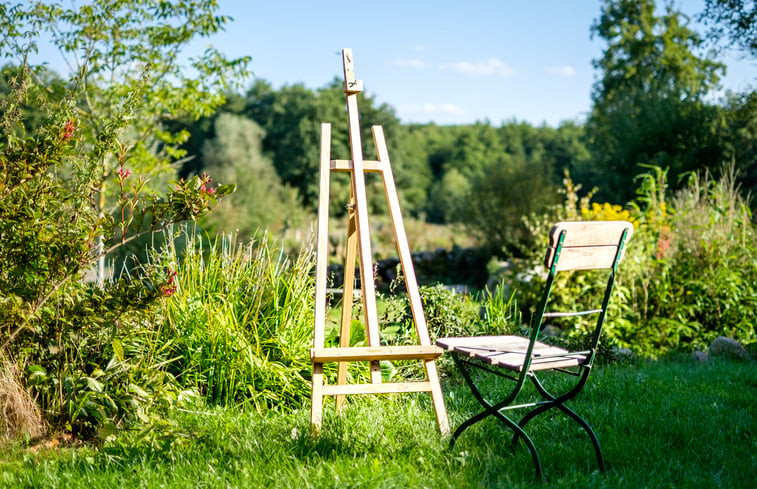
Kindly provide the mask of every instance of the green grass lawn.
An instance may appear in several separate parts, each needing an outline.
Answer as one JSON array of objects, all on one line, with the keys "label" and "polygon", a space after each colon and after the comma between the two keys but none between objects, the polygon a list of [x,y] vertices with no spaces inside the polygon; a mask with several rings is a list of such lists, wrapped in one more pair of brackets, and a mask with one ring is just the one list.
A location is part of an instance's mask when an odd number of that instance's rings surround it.
[{"label": "green grass lawn", "polygon": [[[583,393],[571,405],[588,419],[600,438],[608,467],[607,473],[599,473],[588,437],[561,416],[537,418],[529,427],[542,459],[547,479],[541,484],[535,478],[530,455],[522,445],[514,453],[509,450],[510,433],[494,421],[481,422],[464,433],[452,451],[448,447],[448,440],[438,435],[428,396],[415,394],[388,398],[354,398],[342,416],[336,416],[331,402],[326,410],[322,434],[316,439],[309,435],[309,405],[290,413],[259,414],[229,409],[198,413],[176,412],[172,417],[174,435],[164,438],[125,432],[100,448],[86,447],[32,451],[15,447],[0,459],[0,487],[290,487],[433,488],[456,487],[643,488],[670,487],[713,488],[757,488],[757,369],[754,364],[719,362],[699,366],[688,361],[665,361],[656,363],[597,367]],[[456,426],[477,407],[459,378],[452,376],[444,384],[451,423]]]}]

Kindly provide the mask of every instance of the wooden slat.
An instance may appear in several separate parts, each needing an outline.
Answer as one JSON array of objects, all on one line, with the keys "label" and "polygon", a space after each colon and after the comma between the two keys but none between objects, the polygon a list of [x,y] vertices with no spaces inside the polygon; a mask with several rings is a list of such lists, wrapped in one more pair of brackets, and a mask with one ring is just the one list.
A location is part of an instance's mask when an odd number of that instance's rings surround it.
[{"label": "wooden slat", "polygon": [[417,282],[402,215],[400,210],[398,195],[394,181],[382,127],[373,125],[372,129],[375,146],[377,150],[380,162],[385,165],[386,169],[383,174],[384,184],[396,241],[398,248],[413,318],[418,335],[420,344],[425,345],[431,345]]},{"label": "wooden slat", "polygon": [[316,348],[310,349],[310,354],[311,362],[316,363],[360,361],[432,359],[439,357],[444,351],[437,346],[431,345],[403,345],[405,346],[351,347]]},{"label": "wooden slat", "polygon": [[[560,256],[556,271],[602,269],[611,268],[614,262],[617,250],[617,246],[589,246],[585,247],[563,247]],[[545,265],[551,269],[555,248],[549,247],[545,259]]]},{"label": "wooden slat", "polygon": [[550,244],[545,257],[545,267],[551,268],[554,255],[561,231],[565,231],[561,254],[558,263],[557,271],[611,268],[624,230],[627,231],[626,241],[633,233],[633,225],[626,221],[577,221],[575,222],[560,222],[553,227],[550,233]]},{"label": "wooden slat", "polygon": [[[346,97],[351,151],[353,165],[352,178],[352,185],[356,203],[361,279],[366,332],[369,346],[380,346],[375,286],[373,272],[367,202],[361,138],[357,102],[357,94],[348,92]],[[345,83],[355,80],[354,69],[351,49],[346,48],[342,51]],[[381,383],[381,374],[378,362],[372,362],[370,366],[370,374],[373,383]]]},{"label": "wooden slat", "polygon": [[323,386],[323,395],[344,395],[398,393],[421,392],[427,392],[431,391],[432,387],[430,382],[403,382],[405,383],[359,384],[337,385],[327,385]]},{"label": "wooden slat", "polygon": [[330,179],[330,160],[331,126],[327,123],[322,123],[321,129],[320,167],[319,186],[319,205],[317,227],[316,284],[314,316],[314,336],[313,347],[318,348],[324,346],[325,336],[326,300],[328,249],[328,203]]},{"label": "wooden slat", "polygon": [[[331,160],[331,170],[339,172],[349,172],[353,171],[354,166],[352,160]],[[363,160],[363,171],[375,173],[384,171],[379,161],[371,160]]]},{"label": "wooden slat", "polygon": [[630,238],[633,233],[633,225],[627,221],[577,221],[571,222],[568,221],[564,222],[558,222],[552,229],[550,233],[550,242],[549,246],[554,247],[557,243],[561,231],[566,229],[566,236],[562,247],[616,245],[619,243],[623,230],[628,230],[627,238]]},{"label": "wooden slat", "polygon": [[[481,336],[476,337],[440,338],[436,344],[449,351],[483,361],[493,366],[499,366],[516,371],[522,371],[530,339],[517,336]],[[540,342],[536,342],[534,346],[532,362],[529,370],[534,371],[580,366],[585,360],[586,356],[582,354],[572,354],[567,350]]]},{"label": "wooden slat", "polygon": [[313,366],[311,396],[311,432],[315,434],[319,431],[322,424],[323,398],[323,389],[324,385],[323,368],[323,364],[314,364]]},{"label": "wooden slat", "polygon": [[[351,191],[349,203],[347,238],[346,247],[343,285],[344,291],[342,299],[342,308],[340,324],[340,347],[349,347],[351,332],[352,311],[353,303],[353,291],[355,275],[355,265],[358,243],[354,193]],[[337,383],[341,385],[346,384],[348,370],[348,366],[347,362],[338,362]],[[341,411],[344,401],[344,395],[336,396],[336,408]]]}]

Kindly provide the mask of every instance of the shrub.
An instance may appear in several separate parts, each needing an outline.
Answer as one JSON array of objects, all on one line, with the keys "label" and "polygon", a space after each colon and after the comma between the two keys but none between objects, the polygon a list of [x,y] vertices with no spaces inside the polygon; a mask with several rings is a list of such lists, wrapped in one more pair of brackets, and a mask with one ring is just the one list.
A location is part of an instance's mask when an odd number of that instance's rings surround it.
[{"label": "shrub", "polygon": [[752,221],[748,204],[738,193],[733,172],[725,171],[717,182],[708,176],[691,176],[686,187],[677,192],[671,200],[672,215],[665,221],[646,226],[637,248],[644,256],[635,255],[637,262],[646,266],[632,268],[628,292],[630,305],[620,338],[631,347],[649,355],[675,350],[705,349],[716,336],[724,335],[745,342],[754,341],[757,320],[757,231]]},{"label": "shrub", "polygon": [[156,342],[168,345],[168,357],[177,359],[167,366],[185,388],[197,389],[208,403],[222,405],[249,404],[259,411],[297,406],[310,395],[309,380],[311,372],[309,357],[313,329],[312,302],[314,283],[310,273],[314,265],[313,253],[305,249],[292,259],[271,244],[266,234],[241,246],[232,235],[221,236],[207,246],[193,230],[185,228],[180,232],[180,239],[187,241],[182,257],[177,251],[177,238],[170,239],[164,252],[158,259],[172,268],[176,267],[175,290],[165,305],[165,319]]},{"label": "shrub", "polygon": [[[189,9],[184,5],[148,2],[93,2],[68,8],[57,1],[0,5],[0,43],[3,58],[15,58],[18,64],[9,90],[0,100],[0,210],[0,354],[12,352],[17,366],[25,371],[23,381],[51,423],[89,437],[106,424],[112,427],[124,421],[146,419],[153,406],[173,402],[183,395],[161,367],[166,358],[144,349],[152,333],[150,311],[171,286],[171,271],[137,265],[109,281],[99,272],[96,284],[84,279],[88,271],[108,254],[134,239],[172,223],[203,216],[232,186],[210,187],[206,175],[174,182],[163,195],[157,194],[170,170],[170,162],[182,156],[175,146],[187,135],[165,132],[162,119],[182,114],[198,117],[219,104],[230,73],[245,62],[229,62],[212,49],[195,68],[213,75],[199,84],[188,78],[175,59],[177,51],[194,37],[215,33],[227,19],[213,15],[214,2],[198,2]],[[51,87],[42,69],[28,64],[42,32],[52,32],[51,42],[77,62],[72,79]]]},{"label": "shrub", "polygon": [[[591,204],[591,195],[578,200],[579,187],[566,178],[566,203],[548,215],[533,217],[528,220],[531,231],[544,237],[553,222],[563,219],[630,219],[636,228],[621,266],[603,335],[605,346],[627,347],[644,356],[654,357],[676,350],[704,349],[716,336],[723,335],[745,342],[754,341],[757,316],[757,236],[747,202],[739,196],[732,170],[715,182],[707,176],[691,176],[687,186],[668,198],[666,170],[650,166],[650,171],[638,177],[637,200],[626,210],[610,204]],[[518,290],[522,310],[528,317],[535,309],[544,281],[541,247],[513,267],[507,281],[509,286]],[[601,293],[587,276],[567,287],[567,276],[556,280],[551,298],[556,308],[567,310],[580,308]],[[571,342],[590,325],[579,320],[553,324],[561,330],[564,341]]]},{"label": "shrub", "polygon": [[[480,302],[475,300],[468,293],[462,294],[438,284],[431,286],[422,286],[419,290],[430,338],[432,343],[442,337],[510,334],[520,329],[520,317],[513,294],[507,296],[505,287],[498,287]],[[386,299],[387,307],[381,321],[383,325],[381,332],[382,343],[392,345],[417,344],[418,340],[413,320],[409,299],[406,294],[397,294]],[[391,373],[409,377],[420,376],[422,369],[418,363],[396,362],[399,369],[390,368]],[[442,371],[448,371],[451,366],[450,357],[444,356],[437,360]]]}]

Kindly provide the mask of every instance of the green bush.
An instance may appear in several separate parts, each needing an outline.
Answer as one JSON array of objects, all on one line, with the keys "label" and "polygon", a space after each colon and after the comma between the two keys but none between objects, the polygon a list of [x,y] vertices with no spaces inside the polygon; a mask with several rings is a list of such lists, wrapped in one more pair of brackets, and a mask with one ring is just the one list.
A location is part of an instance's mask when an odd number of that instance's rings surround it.
[{"label": "green bush", "polygon": [[618,331],[618,338],[630,347],[651,356],[673,350],[706,349],[715,337],[723,335],[746,343],[755,340],[757,320],[757,229],[752,221],[748,203],[741,198],[734,183],[734,173],[726,171],[717,182],[706,176],[692,176],[686,187],[675,193],[670,201],[671,212],[664,222],[648,222],[643,225],[635,247],[629,250],[638,265],[628,268],[628,307]]},{"label": "green bush", "polygon": [[[98,1],[70,7],[53,0],[0,5],[0,53],[18,65],[2,71],[13,74],[0,98],[0,264],[0,354],[25,372],[24,387],[29,387],[42,411],[55,428],[67,428],[78,435],[92,436],[98,428],[113,428],[125,421],[148,419],[152,408],[186,397],[162,367],[167,359],[153,341],[154,307],[172,288],[172,272],[132,262],[111,280],[105,277],[104,257],[130,241],[173,223],[198,217],[209,211],[232,186],[210,187],[208,176],[195,176],[164,187],[174,172],[170,164],[184,155],[176,146],[188,136],[166,130],[164,120],[179,116],[198,117],[218,106],[234,72],[244,71],[245,60],[229,61],[211,48],[193,65],[198,72],[213,75],[200,83],[187,77],[185,66],[175,62],[178,51],[192,39],[216,33],[227,20],[214,14],[215,2],[199,1],[187,6],[133,0],[117,3]],[[45,34],[65,58],[76,61],[75,71],[65,83],[51,77],[42,67],[29,64],[29,57]]]},{"label": "green bush", "polygon": [[[431,342],[435,342],[437,338],[446,337],[509,334],[520,329],[520,318],[514,298],[514,294],[507,296],[505,287],[499,287],[479,301],[467,294],[462,294],[438,284],[431,286],[422,286],[419,290]],[[409,298],[405,293],[386,297],[387,306],[382,318],[381,340],[383,344],[395,345],[410,344],[417,344],[418,340],[412,316]],[[396,362],[398,369],[387,368],[391,373],[407,377],[421,376],[422,370],[419,363]],[[436,360],[442,372],[448,371],[452,366],[449,356],[444,356]]]},{"label": "green bush", "polygon": [[[589,197],[577,199],[579,187],[566,178],[566,203],[549,214],[529,219],[529,225],[535,235],[545,237],[551,224],[558,220],[599,219],[630,219],[636,228],[620,268],[603,337],[605,346],[626,347],[645,357],[656,357],[672,351],[687,351],[706,348],[715,337],[722,335],[737,339],[743,343],[754,341],[757,319],[757,234],[748,205],[739,195],[733,172],[725,171],[723,177],[715,182],[707,176],[691,176],[687,186],[671,196],[667,195],[667,171],[653,166],[649,172],[638,177],[637,198],[629,211],[621,211],[617,206],[592,204]],[[517,290],[522,312],[529,318],[535,309],[546,275],[542,264],[543,246],[532,251],[527,259],[516,261],[505,281],[509,287]],[[577,309],[597,300],[602,291],[594,286],[591,273],[568,285],[568,274],[556,280],[551,299],[556,309]],[[591,325],[580,320],[553,322],[567,343],[574,341]]]},{"label": "green bush", "polygon": [[177,359],[167,366],[185,388],[197,389],[208,403],[222,405],[249,404],[259,411],[280,407],[299,406],[310,394],[309,380],[311,373],[309,350],[312,342],[313,320],[312,303],[314,283],[310,273],[314,265],[313,253],[305,249],[296,257],[290,258],[276,248],[265,235],[244,245],[238,244],[232,235],[220,237],[207,246],[194,232],[185,228],[179,235],[187,243],[182,257],[177,253],[176,238],[168,240],[167,249],[158,259],[177,270],[174,293],[166,303],[164,323],[157,341],[169,345],[169,357]]}]

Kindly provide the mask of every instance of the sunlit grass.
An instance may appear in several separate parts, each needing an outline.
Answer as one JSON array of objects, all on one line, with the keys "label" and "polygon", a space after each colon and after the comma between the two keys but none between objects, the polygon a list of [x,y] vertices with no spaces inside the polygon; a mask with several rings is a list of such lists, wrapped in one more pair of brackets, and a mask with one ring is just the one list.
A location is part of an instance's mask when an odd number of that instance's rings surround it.
[{"label": "sunlit grass", "polygon": [[[104,446],[31,453],[19,448],[3,457],[0,467],[0,487],[287,487],[298,488],[363,487],[368,488],[451,487],[648,488],[708,487],[741,488],[757,486],[757,442],[755,436],[755,408],[757,397],[757,371],[752,364],[719,362],[703,365],[682,361],[599,367],[572,406],[589,420],[600,438],[608,467],[607,474],[599,473],[587,436],[561,416],[537,418],[529,427],[540,454],[548,480],[540,484],[535,479],[531,458],[522,445],[513,454],[509,449],[510,433],[494,421],[485,421],[465,432],[453,451],[448,448],[448,440],[438,434],[428,395],[412,395],[384,398],[351,398],[341,417],[328,402],[321,436],[310,437],[307,404],[293,411],[264,414],[230,408],[217,408],[205,413],[173,412],[176,428],[168,441],[141,441],[135,433],[125,433]],[[444,387],[452,426],[456,426],[478,408],[458,377],[446,379]]]}]

